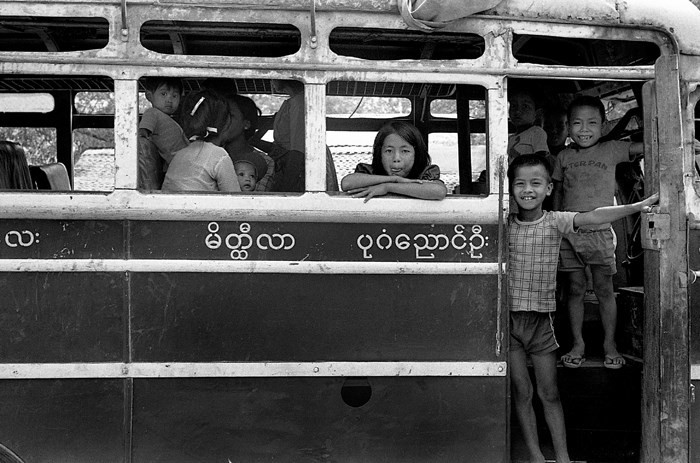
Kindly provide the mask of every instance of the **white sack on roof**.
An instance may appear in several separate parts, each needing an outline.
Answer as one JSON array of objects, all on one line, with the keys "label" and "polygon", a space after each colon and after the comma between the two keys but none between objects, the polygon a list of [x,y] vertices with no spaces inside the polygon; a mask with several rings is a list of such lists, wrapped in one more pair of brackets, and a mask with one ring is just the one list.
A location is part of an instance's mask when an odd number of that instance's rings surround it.
[{"label": "white sack on roof", "polygon": [[665,0],[661,3],[657,0],[588,0],[580,2],[565,2],[561,0],[396,0],[401,14],[410,26],[424,30],[432,30],[443,27],[451,21],[479,13],[508,17],[528,19],[547,19],[563,21],[589,21],[599,24],[611,23],[652,27],[674,32],[678,40],[681,53],[700,54],[700,10],[689,0]]}]

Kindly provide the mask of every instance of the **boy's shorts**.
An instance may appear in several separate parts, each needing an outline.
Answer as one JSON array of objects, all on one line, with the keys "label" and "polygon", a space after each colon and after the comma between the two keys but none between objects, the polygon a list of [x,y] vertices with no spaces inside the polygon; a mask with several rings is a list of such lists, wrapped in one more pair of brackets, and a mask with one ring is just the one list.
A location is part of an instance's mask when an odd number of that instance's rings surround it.
[{"label": "boy's shorts", "polygon": [[615,236],[612,228],[600,230],[580,230],[576,233],[568,234],[562,239],[560,248],[559,261],[559,271],[566,272],[570,272],[584,269],[586,265],[593,267],[597,267],[603,274],[610,275],[614,275],[617,271],[615,259]]},{"label": "boy's shorts", "polygon": [[510,350],[515,351],[524,350],[527,354],[536,355],[542,355],[555,351],[559,346],[554,335],[553,322],[553,313],[549,312],[519,311],[512,311],[510,314]]}]

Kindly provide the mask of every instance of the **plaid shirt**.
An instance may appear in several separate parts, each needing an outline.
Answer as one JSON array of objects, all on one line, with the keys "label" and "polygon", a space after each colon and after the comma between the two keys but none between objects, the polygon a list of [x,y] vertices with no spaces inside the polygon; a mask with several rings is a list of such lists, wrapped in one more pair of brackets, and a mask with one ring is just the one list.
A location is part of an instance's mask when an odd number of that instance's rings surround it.
[{"label": "plaid shirt", "polygon": [[556,308],[555,290],[556,286],[556,275],[561,238],[563,234],[574,233],[573,219],[577,212],[545,212],[541,218],[534,222],[520,222],[515,214],[511,214],[508,221],[509,241],[508,289],[510,311],[554,312]]}]

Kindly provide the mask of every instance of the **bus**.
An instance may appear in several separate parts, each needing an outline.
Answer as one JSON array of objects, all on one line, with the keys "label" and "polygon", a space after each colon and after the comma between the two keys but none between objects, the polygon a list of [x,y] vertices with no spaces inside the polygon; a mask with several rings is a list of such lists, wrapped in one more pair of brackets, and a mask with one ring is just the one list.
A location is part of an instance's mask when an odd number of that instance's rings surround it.
[{"label": "bus", "polygon": [[[507,259],[509,88],[537,88],[546,107],[563,107],[581,94],[599,97],[606,107],[606,138],[644,142],[644,160],[618,168],[616,201],[623,204],[657,192],[661,199],[651,212],[617,222],[617,343],[627,362],[620,371],[603,368],[596,300],[587,300],[584,325],[588,362],[580,369],[557,368],[571,458],[580,462],[692,462],[700,457],[700,402],[695,399],[700,373],[700,292],[700,173],[694,157],[700,93],[700,10],[688,0],[617,2],[502,1],[244,0],[4,0],[0,5],[0,138],[23,145],[35,189],[0,190],[0,462],[516,462],[527,458],[519,428],[511,414],[508,355]],[[252,193],[171,193],[146,182],[138,123],[148,106],[144,84],[152,77],[180,78],[185,95],[222,81],[230,92],[251,97],[262,111],[253,141],[275,161],[275,189]],[[449,193],[441,202],[386,195],[366,202],[339,191],[337,181],[371,159],[374,136],[386,121],[409,121],[421,131]],[[279,149],[275,141],[275,115],[291,95],[280,92],[279,82],[293,82],[302,94],[302,150]],[[563,294],[554,325],[564,354],[571,343]],[[544,455],[553,458],[544,420],[538,420]],[[295,168],[295,182],[276,182]]]}]

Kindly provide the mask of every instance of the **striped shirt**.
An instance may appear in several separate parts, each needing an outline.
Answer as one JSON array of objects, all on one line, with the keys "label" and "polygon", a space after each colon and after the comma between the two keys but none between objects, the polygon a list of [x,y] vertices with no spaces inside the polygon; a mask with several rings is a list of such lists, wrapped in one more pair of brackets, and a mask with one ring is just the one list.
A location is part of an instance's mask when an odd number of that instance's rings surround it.
[{"label": "striped shirt", "polygon": [[545,211],[541,218],[533,222],[520,222],[515,214],[511,214],[508,221],[509,241],[508,290],[510,311],[554,312],[556,308],[555,290],[556,286],[556,275],[561,238],[563,234],[574,233],[573,219],[577,212],[553,212]]}]

